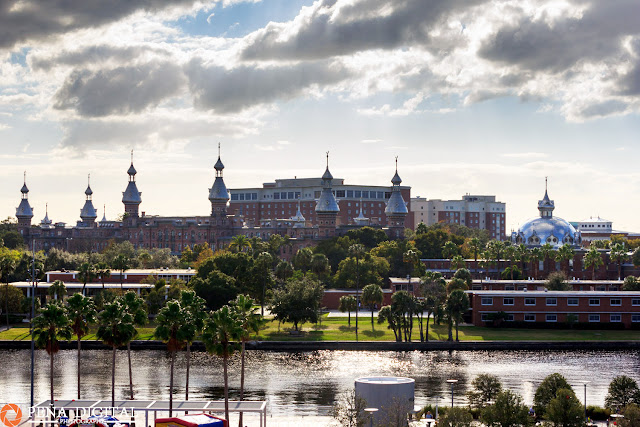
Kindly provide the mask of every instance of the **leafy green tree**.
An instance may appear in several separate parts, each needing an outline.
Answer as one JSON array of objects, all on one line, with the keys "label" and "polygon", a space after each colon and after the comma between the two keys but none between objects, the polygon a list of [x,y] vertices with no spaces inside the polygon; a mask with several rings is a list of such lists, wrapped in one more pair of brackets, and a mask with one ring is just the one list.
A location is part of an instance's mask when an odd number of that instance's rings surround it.
[{"label": "leafy green tree", "polygon": [[481,421],[488,427],[519,427],[530,426],[534,424],[534,419],[529,415],[527,406],[525,405],[521,396],[509,390],[505,390],[499,392],[495,397],[495,403],[485,407],[480,416]]},{"label": "leafy green tree", "polygon": [[127,310],[119,297],[118,299],[104,305],[103,311],[99,313],[98,320],[98,329],[96,333],[97,338],[103,341],[105,345],[112,347],[112,406],[114,405],[115,399],[115,370],[116,352],[117,348],[125,345],[135,337],[136,333],[133,316]]},{"label": "leafy green tree", "polygon": [[468,290],[467,282],[463,279],[454,277],[448,282],[447,287],[447,293],[449,294],[455,290]]},{"label": "leafy green tree", "polygon": [[294,273],[293,267],[291,263],[285,260],[281,260],[277,265],[275,269],[275,276],[279,279],[280,283],[284,283],[288,279],[292,277]]},{"label": "leafy green tree", "polygon": [[53,371],[55,354],[59,351],[59,340],[69,340],[71,337],[71,329],[69,320],[64,307],[61,303],[55,302],[51,302],[42,308],[37,316],[32,321],[32,332],[35,344],[39,348],[44,348],[47,352],[50,358],[50,396],[51,402],[54,402],[54,378]]},{"label": "leafy green tree", "polygon": [[332,417],[340,427],[365,427],[370,421],[370,415],[364,411],[367,406],[366,400],[357,394],[354,389],[343,393],[337,398],[330,412]]},{"label": "leafy green tree", "polygon": [[468,297],[464,291],[458,289],[453,291],[452,291],[447,299],[445,306],[445,311],[448,324],[449,341],[452,341],[452,325],[455,324],[456,334],[456,341],[459,341],[458,335],[459,325],[463,318],[463,316],[468,310],[470,305]]},{"label": "leafy green tree", "polygon": [[323,287],[318,281],[305,277],[299,280],[291,280],[283,288],[275,291],[270,307],[275,319],[281,322],[290,322],[294,324],[294,330],[299,331],[299,325],[308,322],[317,322],[319,310],[323,295]]},{"label": "leafy green tree", "polygon": [[550,273],[545,284],[547,289],[553,291],[569,291],[573,289],[571,285],[567,281],[565,273],[561,271],[557,271],[559,272],[554,272]]},{"label": "leafy green tree", "polygon": [[640,390],[636,381],[629,377],[624,375],[622,375],[614,378],[609,385],[607,395],[605,399],[605,406],[617,410],[621,409],[632,403],[636,404],[640,404]]},{"label": "leafy green tree", "polygon": [[217,270],[213,270],[205,279],[198,277],[193,278],[190,283],[197,295],[205,300],[207,305],[211,309],[216,309],[221,307],[236,297],[239,292],[234,278],[227,275]]},{"label": "leafy green tree", "polygon": [[467,289],[470,289],[472,285],[473,280],[471,272],[468,269],[464,268],[459,268],[454,274],[454,278],[460,279],[464,281],[467,287]]},{"label": "leafy green tree", "polygon": [[224,389],[225,407],[225,419],[229,421],[229,407],[228,402],[229,398],[228,387],[228,363],[229,357],[237,350],[237,344],[233,343],[239,341],[242,335],[242,327],[241,323],[233,309],[226,305],[211,313],[205,324],[202,338],[206,348],[207,352],[214,354],[222,358],[223,362]]},{"label": "leafy green tree", "polygon": [[493,401],[495,401],[498,395],[502,390],[502,385],[499,379],[495,375],[487,374],[480,374],[474,378],[471,384],[473,388],[467,392],[467,397],[471,407],[479,408],[483,408]]},{"label": "leafy green tree", "polygon": [[5,302],[6,326],[9,327],[9,288],[10,276],[16,268],[21,256],[21,252],[17,250],[12,250],[5,247],[0,247],[0,273],[4,282],[6,283],[5,292]]},{"label": "leafy green tree", "polygon": [[189,399],[189,379],[190,371],[191,345],[203,330],[207,314],[205,309],[206,303],[204,299],[196,295],[195,291],[191,290],[182,290],[180,300],[181,305],[187,312],[184,336],[186,344],[186,375],[185,400]]},{"label": "leafy green tree", "polygon": [[335,277],[335,282],[338,287],[345,288],[356,288],[360,289],[368,284],[374,284],[381,285],[385,282],[383,278],[387,276],[389,271],[389,264],[384,258],[372,256],[368,253],[359,258],[353,257],[348,257],[340,262]]},{"label": "leafy green tree", "polygon": [[466,409],[461,407],[451,407],[441,416],[437,426],[444,427],[470,427],[473,421],[473,417],[471,413]]},{"label": "leafy green tree", "polygon": [[[239,339],[241,342],[241,369],[240,392],[239,400],[242,401],[244,397],[245,367],[246,342],[251,338],[252,334],[257,334],[262,324],[262,316],[256,312],[257,308],[254,307],[254,301],[250,298],[241,294],[236,297],[236,300],[232,302],[231,306],[241,326],[241,333]],[[243,427],[243,414],[240,412],[239,423],[239,427]]]},{"label": "leafy green tree", "polygon": [[638,246],[634,251],[631,258],[632,262],[634,266],[640,266],[640,246]]},{"label": "leafy green tree", "polygon": [[127,270],[131,268],[131,258],[124,254],[118,254],[113,260],[111,264],[113,268],[119,271],[119,275],[120,279],[121,289],[123,289],[124,273]]},{"label": "leafy green tree", "polygon": [[640,291],[640,281],[637,277],[633,276],[627,276],[624,278],[623,285],[623,290],[626,291]]},{"label": "leafy green tree", "polygon": [[372,330],[374,327],[374,311],[377,306],[381,308],[383,300],[383,290],[379,285],[375,284],[368,284],[363,289],[362,296],[361,300],[363,305],[369,308],[371,312],[371,318]]},{"label": "leafy green tree", "polygon": [[622,413],[625,416],[617,422],[620,427],[635,427],[640,425],[640,407],[636,404],[633,403],[626,406]]},{"label": "leafy green tree", "polygon": [[131,348],[130,346],[131,342],[138,334],[137,328],[145,325],[148,319],[147,313],[145,309],[145,301],[132,291],[128,291],[121,299],[126,311],[132,316],[135,334],[126,342],[127,348],[127,352],[129,372],[129,382],[131,399],[134,400],[132,371],[131,356]]},{"label": "leafy green tree", "polygon": [[92,298],[86,297],[79,293],[76,293],[66,300],[68,305],[67,311],[73,333],[77,336],[77,376],[78,390],[77,399],[81,399],[80,375],[81,371],[81,340],[89,331],[90,325],[96,322],[96,310],[94,302]]},{"label": "leafy green tree", "polygon": [[170,300],[160,311],[156,319],[156,327],[154,331],[154,337],[161,340],[167,344],[167,348],[171,356],[170,371],[170,383],[169,416],[172,417],[173,403],[174,373],[175,358],[177,351],[183,348],[187,340],[188,330],[192,325],[190,325],[188,319],[191,313],[182,306],[180,301]]},{"label": "leafy green tree", "polygon": [[459,249],[458,245],[451,241],[447,241],[442,247],[442,254],[445,259],[447,259],[451,260],[457,255],[459,255]]},{"label": "leafy green tree", "polygon": [[616,243],[611,246],[609,256],[610,259],[618,265],[618,280],[622,280],[622,265],[623,261],[627,258],[627,251],[623,243]]},{"label": "leafy green tree", "polygon": [[575,395],[572,389],[567,389],[564,388],[557,390],[556,395],[548,404],[546,410],[546,418],[557,426],[566,427],[580,427],[585,425],[586,421],[584,415],[584,410],[582,405]]},{"label": "leafy green tree", "polygon": [[353,242],[362,244],[367,250],[369,250],[375,247],[381,243],[381,242],[389,240],[387,234],[383,230],[365,226],[357,229],[348,231],[346,235],[349,239],[350,238]]},{"label": "leafy green tree", "polygon": [[534,397],[534,409],[536,414],[540,416],[546,412],[546,408],[550,401],[555,398],[558,390],[563,389],[567,389],[571,390],[571,387],[563,376],[558,373],[554,373],[547,376],[541,383],[536,390]]},{"label": "leafy green tree", "polygon": [[51,285],[48,290],[48,294],[53,298],[62,302],[64,301],[64,297],[66,296],[67,292],[66,286],[65,286],[64,282],[60,280],[56,280]]},{"label": "leafy green tree", "polygon": [[592,280],[595,280],[595,273],[596,269],[603,265],[604,262],[601,255],[598,250],[594,247],[590,247],[589,251],[583,257],[585,268],[592,268]]},{"label": "leafy green tree", "polygon": [[355,296],[346,295],[339,298],[339,304],[338,308],[340,312],[348,312],[348,325],[350,328],[350,316],[352,311],[355,311],[357,303]]}]

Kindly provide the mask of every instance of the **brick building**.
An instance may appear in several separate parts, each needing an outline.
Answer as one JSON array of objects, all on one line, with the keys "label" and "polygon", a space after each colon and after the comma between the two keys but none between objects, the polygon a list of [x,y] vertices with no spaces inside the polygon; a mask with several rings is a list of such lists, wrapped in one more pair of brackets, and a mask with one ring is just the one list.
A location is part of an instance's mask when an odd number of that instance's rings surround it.
[{"label": "brick building", "polygon": [[466,194],[459,200],[428,199],[420,197],[411,198],[411,208],[414,224],[424,223],[429,226],[438,223],[444,223],[464,225],[470,228],[488,230],[490,239],[506,240],[506,204],[496,201],[496,196],[484,195],[472,195]]}]

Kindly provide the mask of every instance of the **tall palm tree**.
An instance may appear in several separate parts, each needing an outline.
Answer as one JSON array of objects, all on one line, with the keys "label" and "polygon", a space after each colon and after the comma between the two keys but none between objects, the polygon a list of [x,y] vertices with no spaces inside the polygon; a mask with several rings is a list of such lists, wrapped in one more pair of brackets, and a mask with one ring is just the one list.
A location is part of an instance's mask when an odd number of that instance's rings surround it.
[{"label": "tall palm tree", "polygon": [[48,290],[48,294],[63,303],[64,297],[67,293],[67,290],[65,285],[63,281],[59,280],[55,280],[49,288]]},{"label": "tall palm tree", "polygon": [[532,269],[533,275],[534,280],[537,280],[537,273],[539,269],[539,261],[541,260],[543,255],[540,247],[535,247],[530,250],[530,260],[532,265]]},{"label": "tall palm tree", "polygon": [[624,243],[616,243],[611,245],[609,257],[612,261],[617,263],[618,267],[618,280],[621,280],[622,262],[627,258],[626,251],[627,253]]},{"label": "tall palm tree", "polygon": [[169,416],[172,417],[173,401],[174,375],[174,369],[176,352],[184,347],[190,326],[188,319],[190,315],[189,311],[184,308],[178,300],[170,300],[160,311],[156,319],[156,327],[154,333],[154,337],[161,340],[167,344],[167,348],[171,356],[170,373],[170,385]]},{"label": "tall palm tree", "polygon": [[557,253],[557,257],[558,261],[567,263],[566,276],[568,277],[570,276],[569,265],[569,260],[573,259],[575,252],[573,248],[570,244],[566,243],[558,249]]},{"label": "tall palm tree", "polygon": [[360,269],[359,260],[365,255],[366,251],[364,245],[360,244],[354,244],[349,247],[348,252],[350,256],[356,259],[356,298],[355,321],[355,331],[356,341],[358,341],[358,310],[359,298],[360,276]]},{"label": "tall palm tree", "polygon": [[121,289],[123,289],[124,272],[131,268],[131,261],[128,256],[122,254],[118,254],[112,263],[112,267],[120,272],[120,279]]},{"label": "tall palm tree", "polygon": [[[146,324],[148,317],[145,307],[145,301],[132,291],[128,291],[122,298],[122,302],[127,312],[132,316],[134,327],[140,327]],[[132,375],[131,353],[131,349],[130,345],[132,340],[139,334],[136,328],[134,335],[126,342],[129,372],[130,397],[133,401],[134,397]]]},{"label": "tall palm tree", "polygon": [[449,330],[449,341],[452,341],[452,324],[455,323],[456,335],[456,341],[459,341],[458,334],[458,327],[465,313],[469,308],[470,303],[467,295],[463,291],[458,289],[451,292],[447,300],[445,307]]},{"label": "tall palm tree", "polygon": [[128,343],[136,334],[133,316],[127,310],[119,298],[109,303],[105,304],[104,309],[99,315],[98,320],[98,329],[96,335],[98,339],[102,340],[104,344],[112,347],[112,400],[111,405],[114,406],[115,398],[115,371],[116,351],[118,347],[121,347]]},{"label": "tall palm tree", "polygon": [[[256,312],[257,308],[253,307],[254,301],[250,298],[242,294],[236,297],[231,306],[234,311],[241,326],[242,331],[239,338],[241,342],[241,369],[240,392],[240,402],[244,397],[245,362],[246,342],[250,339],[252,334],[258,334],[262,321],[262,317]],[[243,413],[241,412],[239,416],[239,427],[243,427]]]},{"label": "tall palm tree", "polygon": [[547,260],[550,259],[554,259],[555,257],[555,251],[553,247],[554,246],[549,243],[548,242],[546,243],[540,247],[542,255],[543,263],[546,269]]},{"label": "tall palm tree", "polygon": [[516,254],[515,252],[516,259],[520,262],[521,266],[521,270],[523,274],[524,275],[526,264],[529,260],[531,255],[531,251],[527,248],[525,244],[520,244],[515,247]]},{"label": "tall palm tree", "polygon": [[281,260],[277,265],[275,270],[275,274],[278,279],[283,283],[289,278],[293,276],[294,271],[291,263],[285,260]]},{"label": "tall palm tree", "polygon": [[251,244],[248,238],[244,235],[237,235],[232,237],[231,242],[228,248],[233,252],[248,252],[251,248]]},{"label": "tall palm tree", "polygon": [[82,294],[85,295],[85,290],[87,282],[90,282],[96,278],[96,273],[95,268],[91,263],[85,262],[80,265],[78,269],[78,276],[79,280],[83,283]]},{"label": "tall palm tree", "polygon": [[453,242],[449,240],[443,245],[441,249],[443,258],[451,260],[450,261],[450,269],[452,269],[453,271],[452,261],[455,256],[459,254],[459,247]]},{"label": "tall palm tree", "polygon": [[469,248],[472,252],[474,257],[474,267],[476,275],[477,277],[478,271],[478,255],[479,253],[482,249],[482,245],[481,240],[475,237],[470,239],[468,244]]},{"label": "tall palm tree", "polygon": [[375,306],[381,307],[383,300],[383,293],[382,289],[379,285],[375,284],[369,284],[363,288],[362,299],[362,303],[370,308],[371,312],[371,318],[372,330],[374,327],[374,312]]},{"label": "tall palm tree", "polygon": [[96,319],[96,311],[94,302],[92,298],[86,297],[79,293],[76,293],[67,299],[68,308],[67,310],[72,329],[77,338],[77,380],[78,390],[77,399],[81,398],[80,378],[81,366],[81,338],[88,333],[90,324],[95,323]]},{"label": "tall palm tree", "polygon": [[202,337],[204,343],[207,351],[221,357],[223,361],[224,389],[225,407],[225,418],[229,421],[228,390],[228,359],[238,347],[233,343],[241,338],[242,332],[242,326],[235,312],[229,306],[225,305],[216,311],[212,312],[206,321]]},{"label": "tall palm tree", "polygon": [[102,285],[102,289],[104,290],[105,286],[105,279],[109,278],[111,275],[111,270],[109,266],[105,263],[103,262],[99,262],[101,263],[96,264],[95,268],[97,277],[99,277],[101,281]]},{"label": "tall palm tree", "polygon": [[592,280],[595,280],[595,270],[604,264],[601,255],[598,250],[595,246],[591,246],[588,252],[583,256],[585,268],[592,267]]},{"label": "tall palm tree", "polygon": [[351,312],[355,310],[357,303],[355,297],[350,295],[345,295],[341,297],[340,296],[338,310],[341,312],[348,312],[348,326],[350,329]]},{"label": "tall palm tree", "polygon": [[424,298],[425,304],[423,304],[423,309],[427,312],[426,319],[425,337],[426,341],[429,341],[429,319],[431,314],[436,312],[442,305],[446,297],[446,282],[441,273],[433,271],[427,271],[422,280],[421,289],[421,293]]},{"label": "tall palm tree", "polygon": [[261,315],[264,316],[264,310],[266,295],[267,282],[270,278],[271,273],[271,268],[273,264],[273,256],[268,252],[264,251],[264,252],[259,253],[255,261],[255,267],[257,271],[262,277],[262,292],[260,304],[261,304]]},{"label": "tall palm tree", "polygon": [[184,330],[186,330],[185,337],[187,349],[186,374],[185,400],[188,400],[189,396],[189,377],[190,369],[191,347],[193,342],[201,333],[204,327],[204,323],[207,316],[205,309],[206,303],[204,299],[196,295],[196,293],[192,290],[183,290],[181,293],[180,301],[183,308],[188,311],[187,322],[189,327]]},{"label": "tall palm tree", "polygon": [[55,354],[59,351],[59,340],[69,340],[71,337],[71,330],[70,323],[63,305],[57,302],[50,302],[39,311],[40,314],[33,319],[32,324],[34,341],[37,348],[45,348],[50,358],[50,397],[52,407],[54,400],[54,378],[53,371]]},{"label": "tall palm tree", "polygon": [[497,275],[499,279],[501,272],[501,267],[500,263],[504,250],[506,246],[504,242],[497,240],[490,240],[486,245],[486,251],[489,255],[491,260],[495,260],[497,267]]},{"label": "tall palm tree", "polygon": [[510,279],[514,281],[514,272],[513,265],[514,261],[516,258],[516,250],[514,246],[510,245],[506,245],[504,249],[504,257],[509,260],[509,265]]}]

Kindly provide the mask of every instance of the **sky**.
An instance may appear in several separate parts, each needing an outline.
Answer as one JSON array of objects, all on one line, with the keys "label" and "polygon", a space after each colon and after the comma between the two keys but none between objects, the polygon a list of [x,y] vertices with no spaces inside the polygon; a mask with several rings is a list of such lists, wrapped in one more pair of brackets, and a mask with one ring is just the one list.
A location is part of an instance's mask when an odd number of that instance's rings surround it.
[{"label": "sky", "polygon": [[140,210],[150,215],[205,215],[209,213],[208,189],[213,182],[219,142],[228,188],[255,187],[278,178],[319,177],[325,169],[325,153],[329,150],[331,174],[352,184],[390,185],[396,158],[403,185],[412,186],[412,196],[455,200],[466,194],[491,194],[507,204],[507,232],[535,215],[548,176],[550,197],[556,201],[556,215],[572,221],[598,216],[613,221],[614,229],[640,232],[640,186],[640,3],[636,0],[446,0],[111,0],[8,0],[0,3],[0,217],[15,216],[25,171],[35,224],[44,217],[46,203],[50,219],[73,224],[78,220],[89,175],[95,207],[110,220],[125,211],[121,202],[132,151],[143,201]]}]

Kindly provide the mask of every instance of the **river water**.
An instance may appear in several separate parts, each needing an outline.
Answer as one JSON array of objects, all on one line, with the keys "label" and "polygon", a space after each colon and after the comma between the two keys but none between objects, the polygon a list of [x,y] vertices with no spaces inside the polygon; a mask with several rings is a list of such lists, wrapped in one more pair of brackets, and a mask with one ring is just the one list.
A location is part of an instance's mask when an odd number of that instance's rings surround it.
[{"label": "river water", "polygon": [[[610,382],[615,376],[625,374],[640,382],[640,351],[503,351],[417,352],[320,351],[304,353],[288,353],[252,351],[247,353],[246,380],[246,399],[267,400],[271,426],[300,424],[278,424],[277,420],[305,420],[304,425],[326,425],[329,409],[340,393],[352,388],[356,378],[363,376],[404,376],[416,379],[416,405],[431,403],[450,404],[451,394],[447,379],[457,379],[454,389],[454,401],[459,405],[466,403],[464,394],[476,374],[487,373],[498,376],[506,387],[521,394],[528,405],[532,402],[535,389],[545,376],[557,372],[566,377],[582,402],[584,394],[584,381],[589,381],[587,388],[587,403],[602,406]],[[165,351],[132,351],[135,399],[168,399],[170,359]],[[30,358],[28,350],[0,350],[0,402],[28,403],[30,398]],[[189,399],[223,399],[223,381],[221,359],[203,352],[192,352]],[[88,399],[111,399],[111,351],[92,350],[82,352],[82,397]],[[56,354],[54,372],[56,400],[76,398],[76,351],[66,350]],[[49,360],[45,351],[36,351],[35,401],[47,400],[49,396]],[[128,398],[128,376],[126,351],[117,351],[116,399]],[[176,359],[174,399],[184,399],[185,353],[180,353]],[[239,384],[239,357],[234,357],[230,364],[230,399],[237,399]]]}]

